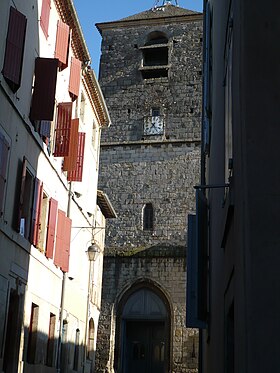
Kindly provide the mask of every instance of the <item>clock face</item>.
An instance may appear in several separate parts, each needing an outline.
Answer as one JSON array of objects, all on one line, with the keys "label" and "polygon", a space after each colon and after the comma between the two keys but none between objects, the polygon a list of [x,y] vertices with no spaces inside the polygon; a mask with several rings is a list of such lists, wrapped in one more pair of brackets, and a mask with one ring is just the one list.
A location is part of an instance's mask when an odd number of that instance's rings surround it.
[{"label": "clock face", "polygon": [[157,116],[153,116],[151,121],[147,121],[144,126],[144,134],[147,135],[159,135],[163,134],[163,121],[161,117]]}]

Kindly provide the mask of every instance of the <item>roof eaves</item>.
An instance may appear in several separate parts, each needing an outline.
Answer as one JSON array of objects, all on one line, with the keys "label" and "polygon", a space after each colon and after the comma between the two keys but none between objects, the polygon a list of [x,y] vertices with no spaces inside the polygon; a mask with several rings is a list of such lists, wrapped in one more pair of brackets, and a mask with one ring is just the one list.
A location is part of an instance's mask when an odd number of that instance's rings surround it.
[{"label": "roof eaves", "polygon": [[72,32],[71,44],[75,57],[81,61],[85,66],[90,65],[91,59],[84,37],[82,30],[75,8],[72,0],[54,0],[55,5],[62,21],[64,22],[71,28]]},{"label": "roof eaves", "polygon": [[106,218],[116,218],[117,216],[117,215],[108,197],[105,192],[101,191],[102,190],[97,190],[97,203],[100,208],[102,213],[105,217]]}]

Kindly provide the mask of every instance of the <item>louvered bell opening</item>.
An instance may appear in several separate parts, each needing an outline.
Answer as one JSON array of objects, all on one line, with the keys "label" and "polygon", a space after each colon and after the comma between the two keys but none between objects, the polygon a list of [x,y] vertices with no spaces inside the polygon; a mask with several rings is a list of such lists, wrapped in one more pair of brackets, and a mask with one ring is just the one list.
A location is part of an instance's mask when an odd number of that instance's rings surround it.
[{"label": "louvered bell opening", "polygon": [[7,83],[11,89],[14,93],[19,89],[21,82],[22,68],[24,49],[26,29],[27,19],[24,15],[11,6],[10,11],[8,29],[6,41],[6,46],[4,59],[4,63],[2,73]]},{"label": "louvered bell opening", "polygon": [[58,61],[57,59],[41,58],[36,58],[35,65],[35,81],[32,100],[32,104],[30,113],[30,117],[31,121],[38,120],[52,121],[53,119],[55,100],[56,83],[57,79]]}]

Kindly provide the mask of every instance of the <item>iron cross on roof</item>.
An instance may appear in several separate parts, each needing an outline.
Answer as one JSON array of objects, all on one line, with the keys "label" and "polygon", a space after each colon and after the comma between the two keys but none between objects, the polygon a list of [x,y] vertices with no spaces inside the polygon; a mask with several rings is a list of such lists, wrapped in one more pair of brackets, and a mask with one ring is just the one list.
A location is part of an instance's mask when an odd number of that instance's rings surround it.
[{"label": "iron cross on roof", "polygon": [[[169,0],[163,0],[162,3],[161,7],[162,6],[169,4],[172,4],[173,1]],[[159,0],[156,0],[154,7],[157,7],[159,2]],[[179,5],[178,2],[178,0],[174,0],[174,1],[177,7]]]}]

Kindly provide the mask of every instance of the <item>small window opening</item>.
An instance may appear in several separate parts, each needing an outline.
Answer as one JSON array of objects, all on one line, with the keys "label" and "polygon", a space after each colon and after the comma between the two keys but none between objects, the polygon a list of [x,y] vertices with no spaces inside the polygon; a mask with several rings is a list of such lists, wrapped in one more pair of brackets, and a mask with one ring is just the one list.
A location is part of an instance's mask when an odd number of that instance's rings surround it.
[{"label": "small window opening", "polygon": [[80,335],[80,331],[81,330],[77,329],[76,330],[75,342],[74,353],[73,370],[76,371],[78,370],[79,354],[79,343]]},{"label": "small window opening", "polygon": [[83,123],[85,122],[85,109],[86,103],[84,94],[81,94],[80,109],[80,118]]},{"label": "small window opening", "polygon": [[38,326],[39,306],[33,303],[32,302],[31,311],[28,339],[27,356],[27,361],[30,365],[35,363],[36,353],[37,338]]},{"label": "small window opening", "polygon": [[154,215],[153,207],[151,203],[147,203],[144,207],[143,212],[143,230],[151,230],[153,229]]},{"label": "small window opening", "polygon": [[152,32],[148,37],[147,41],[142,49],[143,57],[143,63],[141,71],[144,79],[154,78],[167,77],[168,75],[168,69],[167,67],[169,59],[169,52],[168,39],[163,33],[159,32]]},{"label": "small window opening", "polygon": [[55,331],[56,317],[54,314],[50,313],[49,324],[49,330],[47,346],[47,360],[46,362],[47,366],[52,367],[54,366],[54,362],[55,344]]},{"label": "small window opening", "polygon": [[167,46],[162,48],[148,49],[143,51],[143,66],[158,66],[167,65],[168,63],[168,50]]},{"label": "small window opening", "polygon": [[94,360],[94,332],[95,334],[94,326],[94,322],[92,318],[91,318],[89,322],[88,338],[87,351],[87,358],[92,361]]},{"label": "small window opening", "polygon": [[156,117],[160,116],[160,108],[156,107],[154,108],[152,108],[152,117]]}]

